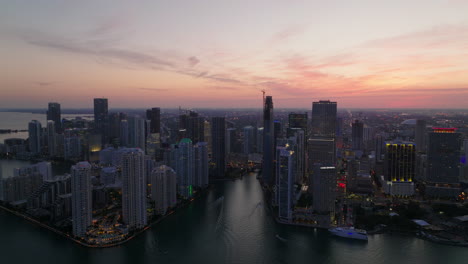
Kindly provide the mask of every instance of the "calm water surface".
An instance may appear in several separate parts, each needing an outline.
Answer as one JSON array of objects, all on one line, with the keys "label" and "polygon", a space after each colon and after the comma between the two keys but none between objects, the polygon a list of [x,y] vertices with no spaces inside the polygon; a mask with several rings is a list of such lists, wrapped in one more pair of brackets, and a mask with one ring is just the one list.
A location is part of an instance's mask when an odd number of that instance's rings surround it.
[{"label": "calm water surface", "polygon": [[0,212],[0,255],[3,260],[18,263],[60,263],[185,263],[416,263],[466,263],[468,256],[468,249],[436,244],[411,237],[392,235],[371,235],[368,242],[348,240],[332,237],[325,231],[279,225],[273,221],[268,210],[263,205],[263,197],[261,188],[253,173],[242,180],[219,183],[208,194],[192,203],[189,207],[180,210],[135,239],[119,247],[104,249],[90,249],[79,246],[50,232],[4,212]]}]

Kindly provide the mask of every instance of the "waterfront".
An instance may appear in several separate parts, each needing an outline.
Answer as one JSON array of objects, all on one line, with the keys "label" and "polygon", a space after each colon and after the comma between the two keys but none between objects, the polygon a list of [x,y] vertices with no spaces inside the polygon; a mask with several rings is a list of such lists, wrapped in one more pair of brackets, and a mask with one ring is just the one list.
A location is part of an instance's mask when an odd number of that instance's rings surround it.
[{"label": "waterfront", "polygon": [[[46,114],[44,113],[36,113],[14,112],[0,112],[0,129],[24,130],[28,130],[28,123],[32,120],[38,120],[42,125],[42,127],[47,127]],[[27,131],[21,131],[23,132],[10,133],[6,133],[0,134],[0,143],[3,143],[4,139],[13,138],[20,138],[25,139],[29,136]],[[69,118],[82,117],[85,119],[89,119],[90,114],[63,114],[61,118]]]},{"label": "waterfront", "polygon": [[262,190],[253,173],[242,180],[220,182],[206,195],[195,201],[187,207],[180,210],[129,242],[117,247],[101,249],[86,248],[18,217],[3,211],[0,212],[0,242],[2,246],[0,252],[3,259],[9,259],[19,263],[50,263],[52,255],[55,262],[78,263],[189,263],[259,263],[413,263],[417,262],[438,263],[461,263],[468,258],[468,252],[465,248],[441,245],[409,236],[383,234],[369,236],[369,242],[353,241],[332,237],[324,230],[287,226],[276,224],[263,204]]}]

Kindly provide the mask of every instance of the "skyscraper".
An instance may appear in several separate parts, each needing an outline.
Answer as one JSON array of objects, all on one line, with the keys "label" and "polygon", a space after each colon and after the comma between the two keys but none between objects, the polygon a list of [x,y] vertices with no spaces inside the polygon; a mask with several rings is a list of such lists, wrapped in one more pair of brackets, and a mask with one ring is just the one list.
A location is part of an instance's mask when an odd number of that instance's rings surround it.
[{"label": "skyscraper", "polygon": [[150,133],[152,134],[156,133],[160,133],[160,108],[158,107],[156,108],[148,109],[146,112],[146,118],[151,121],[150,128]]},{"label": "skyscraper", "polygon": [[150,195],[151,199],[155,202],[155,210],[156,214],[165,215],[168,208],[173,207],[177,204],[176,193],[176,175],[175,171],[171,168],[165,165],[161,165],[161,166],[154,168],[151,173],[151,182],[150,180],[151,187],[151,191]]},{"label": "skyscraper", "polygon": [[426,121],[424,120],[419,120],[419,118],[416,122],[415,135],[416,151],[419,152],[425,152],[426,150],[427,133],[426,132]]},{"label": "skyscraper", "polygon": [[414,194],[414,184],[416,160],[416,152],[414,144],[409,142],[393,141],[395,142],[387,142],[386,145],[384,175],[387,182],[386,192],[392,195],[410,196]]},{"label": "skyscraper", "polygon": [[460,151],[461,151],[462,138],[460,133],[456,133],[454,128],[434,128],[433,132],[429,133],[429,137],[427,157],[427,174],[426,194],[429,196],[438,197],[454,197],[458,195],[460,191],[459,182]]},{"label": "skyscraper", "polygon": [[75,165],[71,167],[71,177],[72,199],[72,217],[73,235],[76,236],[83,237],[86,233],[88,226],[90,226],[92,221],[92,201],[91,178],[91,165],[87,162],[80,162]]},{"label": "skyscraper", "polygon": [[313,102],[312,113],[312,122],[311,135],[314,136],[330,137],[334,139],[336,131],[337,115],[337,102],[325,101]]},{"label": "skyscraper", "polygon": [[57,139],[56,135],[55,122],[51,120],[50,119],[47,123],[47,145],[48,153],[50,157],[56,157],[57,155]]},{"label": "skyscraper", "polygon": [[94,116],[95,128],[96,132],[102,135],[102,140],[103,144],[108,143],[108,99],[104,98],[94,98]]},{"label": "skyscraper", "polygon": [[277,200],[279,211],[279,218],[286,221],[292,221],[292,214],[294,199],[294,182],[296,177],[294,168],[295,164],[294,159],[295,151],[290,150],[286,147],[277,147],[276,156],[276,166],[277,186],[278,196]]},{"label": "skyscraper", "polygon": [[228,128],[226,131],[226,139],[225,137],[226,143],[226,154],[229,154],[235,152],[237,140],[236,135],[236,129],[234,128]]},{"label": "skyscraper", "polygon": [[332,138],[327,138],[313,137],[308,140],[307,146],[308,150],[308,165],[310,170],[314,168],[314,164],[319,163],[325,166],[334,166],[336,158],[335,157],[335,140]]},{"label": "skyscraper", "polygon": [[48,102],[47,118],[48,122],[50,120],[55,122],[55,132],[57,133],[61,133],[62,129],[61,116],[61,107],[59,103],[54,102],[50,102],[49,104]]},{"label": "skyscraper", "polygon": [[337,177],[336,172],[336,168],[331,166],[329,167],[320,166],[318,163],[313,170],[312,182],[313,190],[313,210],[321,214],[328,214],[333,215],[335,211],[335,207],[336,185],[337,187],[336,180]]},{"label": "skyscraper", "polygon": [[243,130],[244,139],[243,146],[243,153],[247,155],[248,154],[250,154],[254,152],[254,129],[252,126],[245,126]]},{"label": "skyscraper", "polygon": [[128,146],[134,148],[139,148],[143,150],[144,152],[146,144],[145,135],[145,121],[144,119],[137,116],[132,116],[134,117],[128,117],[128,134],[129,138],[128,142]]},{"label": "skyscraper", "polygon": [[352,149],[355,150],[363,150],[364,144],[363,144],[364,124],[358,120],[354,120],[356,121],[352,124]]},{"label": "skyscraper", "polygon": [[36,120],[31,120],[33,121],[29,122],[28,128],[29,140],[29,148],[30,152],[34,154],[38,154],[41,152],[42,148],[41,140],[42,136],[42,127],[40,122]]},{"label": "skyscraper", "polygon": [[147,225],[146,200],[145,157],[144,153],[141,149],[133,148],[129,148],[127,149],[123,149],[122,162],[122,202],[123,220],[125,224],[127,224],[130,229],[140,229]]},{"label": "skyscraper", "polygon": [[295,165],[294,163],[295,169],[295,177],[294,182],[297,183],[302,184],[306,176],[306,167],[307,169],[306,162],[306,143],[305,139],[306,139],[304,130],[300,128],[292,128],[291,130],[292,136],[288,139],[293,142],[292,148],[294,151],[295,159],[294,157]]},{"label": "skyscraper", "polygon": [[297,128],[298,128],[302,129],[305,133],[306,136],[307,134],[307,128],[308,116],[307,112],[303,113],[290,113],[288,117],[288,123],[287,136],[288,138],[292,136],[293,136],[293,134],[292,129]]},{"label": "skyscraper", "polygon": [[212,117],[212,134],[211,132],[212,139],[212,160],[214,163],[214,178],[224,178],[225,174],[225,163],[226,165],[225,158],[226,153],[225,150],[225,135],[226,131],[225,126],[225,117]]},{"label": "skyscraper", "polygon": [[194,145],[194,163],[195,161],[194,168],[195,172],[194,173],[194,180],[193,185],[196,187],[205,187],[208,185],[209,181],[208,152],[208,146],[207,142],[199,142]]},{"label": "skyscraper", "polygon": [[263,129],[263,156],[262,177],[263,183],[269,185],[273,185],[275,181],[274,176],[273,160],[274,158],[274,136],[273,103],[272,96],[266,96],[265,103],[264,101],[263,118],[264,124]]},{"label": "skyscraper", "polygon": [[187,138],[182,139],[174,150],[175,152],[175,169],[177,176],[177,184],[178,194],[187,199],[192,197],[193,193],[193,189],[194,175],[195,172],[194,167],[194,151],[192,141]]}]

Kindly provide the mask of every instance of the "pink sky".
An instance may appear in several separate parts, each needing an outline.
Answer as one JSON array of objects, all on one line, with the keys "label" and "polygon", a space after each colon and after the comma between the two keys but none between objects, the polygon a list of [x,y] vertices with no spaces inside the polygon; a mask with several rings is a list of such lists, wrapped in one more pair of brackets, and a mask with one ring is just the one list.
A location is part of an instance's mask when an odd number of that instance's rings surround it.
[{"label": "pink sky", "polygon": [[182,4],[177,1],[140,1],[138,5],[125,1],[81,1],[74,3],[59,1],[39,1],[34,3],[18,1],[0,4],[0,47],[2,58],[0,62],[0,108],[45,107],[50,100],[60,102],[63,108],[91,107],[93,97],[107,97],[111,107],[261,107],[261,89],[273,96],[275,107],[310,107],[312,101],[330,99],[338,102],[339,107],[380,108],[406,107],[413,108],[468,108],[468,1],[436,1],[432,4],[425,1],[395,1],[379,3],[370,0],[353,3],[338,1],[203,1]]}]

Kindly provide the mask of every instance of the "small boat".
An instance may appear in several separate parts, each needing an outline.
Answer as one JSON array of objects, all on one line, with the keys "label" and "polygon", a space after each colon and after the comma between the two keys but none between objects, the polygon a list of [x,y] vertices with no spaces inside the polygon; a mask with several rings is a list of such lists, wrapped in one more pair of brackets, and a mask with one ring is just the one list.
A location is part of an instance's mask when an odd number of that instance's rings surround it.
[{"label": "small boat", "polygon": [[276,233],[276,238],[283,242],[287,242],[287,239],[283,238],[277,234]]},{"label": "small boat", "polygon": [[367,232],[364,230],[354,229],[354,227],[335,227],[337,228],[333,228],[329,229],[329,232],[334,235],[337,236],[341,237],[355,239],[368,241]]}]

